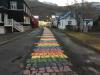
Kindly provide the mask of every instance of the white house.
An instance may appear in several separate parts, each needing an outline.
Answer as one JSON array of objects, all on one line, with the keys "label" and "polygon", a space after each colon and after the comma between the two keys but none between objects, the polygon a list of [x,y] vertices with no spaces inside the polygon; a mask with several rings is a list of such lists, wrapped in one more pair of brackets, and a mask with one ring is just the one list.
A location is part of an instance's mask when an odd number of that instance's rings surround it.
[{"label": "white house", "polygon": [[53,19],[53,26],[56,27],[57,27],[57,18]]},{"label": "white house", "polygon": [[58,17],[56,15],[54,19],[53,17],[51,21],[52,22],[52,26],[57,28]]},{"label": "white house", "polygon": [[81,31],[83,32],[87,32],[92,29],[93,23],[93,19],[83,19],[85,20],[81,21],[80,28]]},{"label": "white house", "polygon": [[66,13],[61,15],[59,19],[59,23],[58,28],[61,29],[65,29],[67,25],[69,25],[73,27],[73,29],[76,28],[77,24],[77,22],[75,18],[75,15],[74,14],[70,12],[66,12]]},{"label": "white house", "polygon": [[[93,20],[91,16],[87,15],[89,16],[84,16],[84,19],[80,18],[79,21],[80,19],[80,25],[77,25],[77,20],[75,14],[70,11],[68,12],[64,12],[64,13],[59,15],[59,17],[55,18],[53,22],[55,24],[52,24],[60,29],[64,29],[68,26],[70,26],[73,30],[77,30],[80,26],[80,30],[83,32],[87,32],[92,29],[93,24]],[[80,15],[80,17],[81,17],[81,16]],[[79,26],[79,27],[78,28],[78,26]]]}]

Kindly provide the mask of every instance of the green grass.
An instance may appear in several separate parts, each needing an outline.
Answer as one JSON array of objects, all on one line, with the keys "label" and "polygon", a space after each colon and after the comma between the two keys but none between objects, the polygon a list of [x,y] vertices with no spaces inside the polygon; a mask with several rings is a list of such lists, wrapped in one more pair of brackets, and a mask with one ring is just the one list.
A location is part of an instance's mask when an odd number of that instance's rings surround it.
[{"label": "green grass", "polygon": [[76,32],[66,32],[67,34],[83,42],[84,43],[85,43],[90,46],[100,51],[100,38],[95,37],[97,36],[86,34],[88,33]]}]

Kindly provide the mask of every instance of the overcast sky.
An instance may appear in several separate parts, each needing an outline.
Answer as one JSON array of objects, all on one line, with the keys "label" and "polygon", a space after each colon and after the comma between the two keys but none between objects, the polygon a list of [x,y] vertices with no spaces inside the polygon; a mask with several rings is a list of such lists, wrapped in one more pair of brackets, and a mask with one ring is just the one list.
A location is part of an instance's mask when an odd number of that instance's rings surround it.
[{"label": "overcast sky", "polygon": [[[43,1],[55,3],[61,6],[65,6],[65,5],[74,3],[74,0],[38,0],[42,2],[43,2]],[[93,2],[100,2],[100,0],[86,0],[84,1]],[[76,1],[81,2],[83,0],[78,0]]]}]

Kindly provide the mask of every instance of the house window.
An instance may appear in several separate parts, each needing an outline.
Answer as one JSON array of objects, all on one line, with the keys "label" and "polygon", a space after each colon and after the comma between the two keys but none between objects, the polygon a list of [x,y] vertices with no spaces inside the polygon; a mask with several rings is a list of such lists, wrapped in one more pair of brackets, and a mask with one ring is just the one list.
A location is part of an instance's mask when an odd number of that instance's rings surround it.
[{"label": "house window", "polygon": [[86,22],[86,26],[87,25],[91,22],[87,20]]},{"label": "house window", "polygon": [[11,1],[10,3],[10,7],[12,10],[16,10],[17,8],[17,2],[15,1]]},{"label": "house window", "polygon": [[68,21],[68,25],[72,25],[72,21]]}]

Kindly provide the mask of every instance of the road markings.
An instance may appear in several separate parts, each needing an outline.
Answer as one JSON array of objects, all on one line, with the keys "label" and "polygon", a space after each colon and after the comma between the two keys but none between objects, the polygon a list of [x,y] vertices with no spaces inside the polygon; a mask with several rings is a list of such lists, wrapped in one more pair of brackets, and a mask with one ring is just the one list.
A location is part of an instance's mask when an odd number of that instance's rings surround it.
[{"label": "road markings", "polygon": [[30,74],[26,74],[29,75],[32,74],[41,75],[42,72],[42,75],[57,75],[57,73],[70,72],[72,72],[72,70],[70,69],[68,61],[66,61],[68,58],[68,56],[64,54],[63,45],[58,43],[51,31],[49,29],[45,28],[42,36],[41,37],[40,41],[37,43],[33,41],[33,50],[31,54],[31,58],[27,59],[26,64],[27,64],[26,67],[26,73],[30,70]]}]

